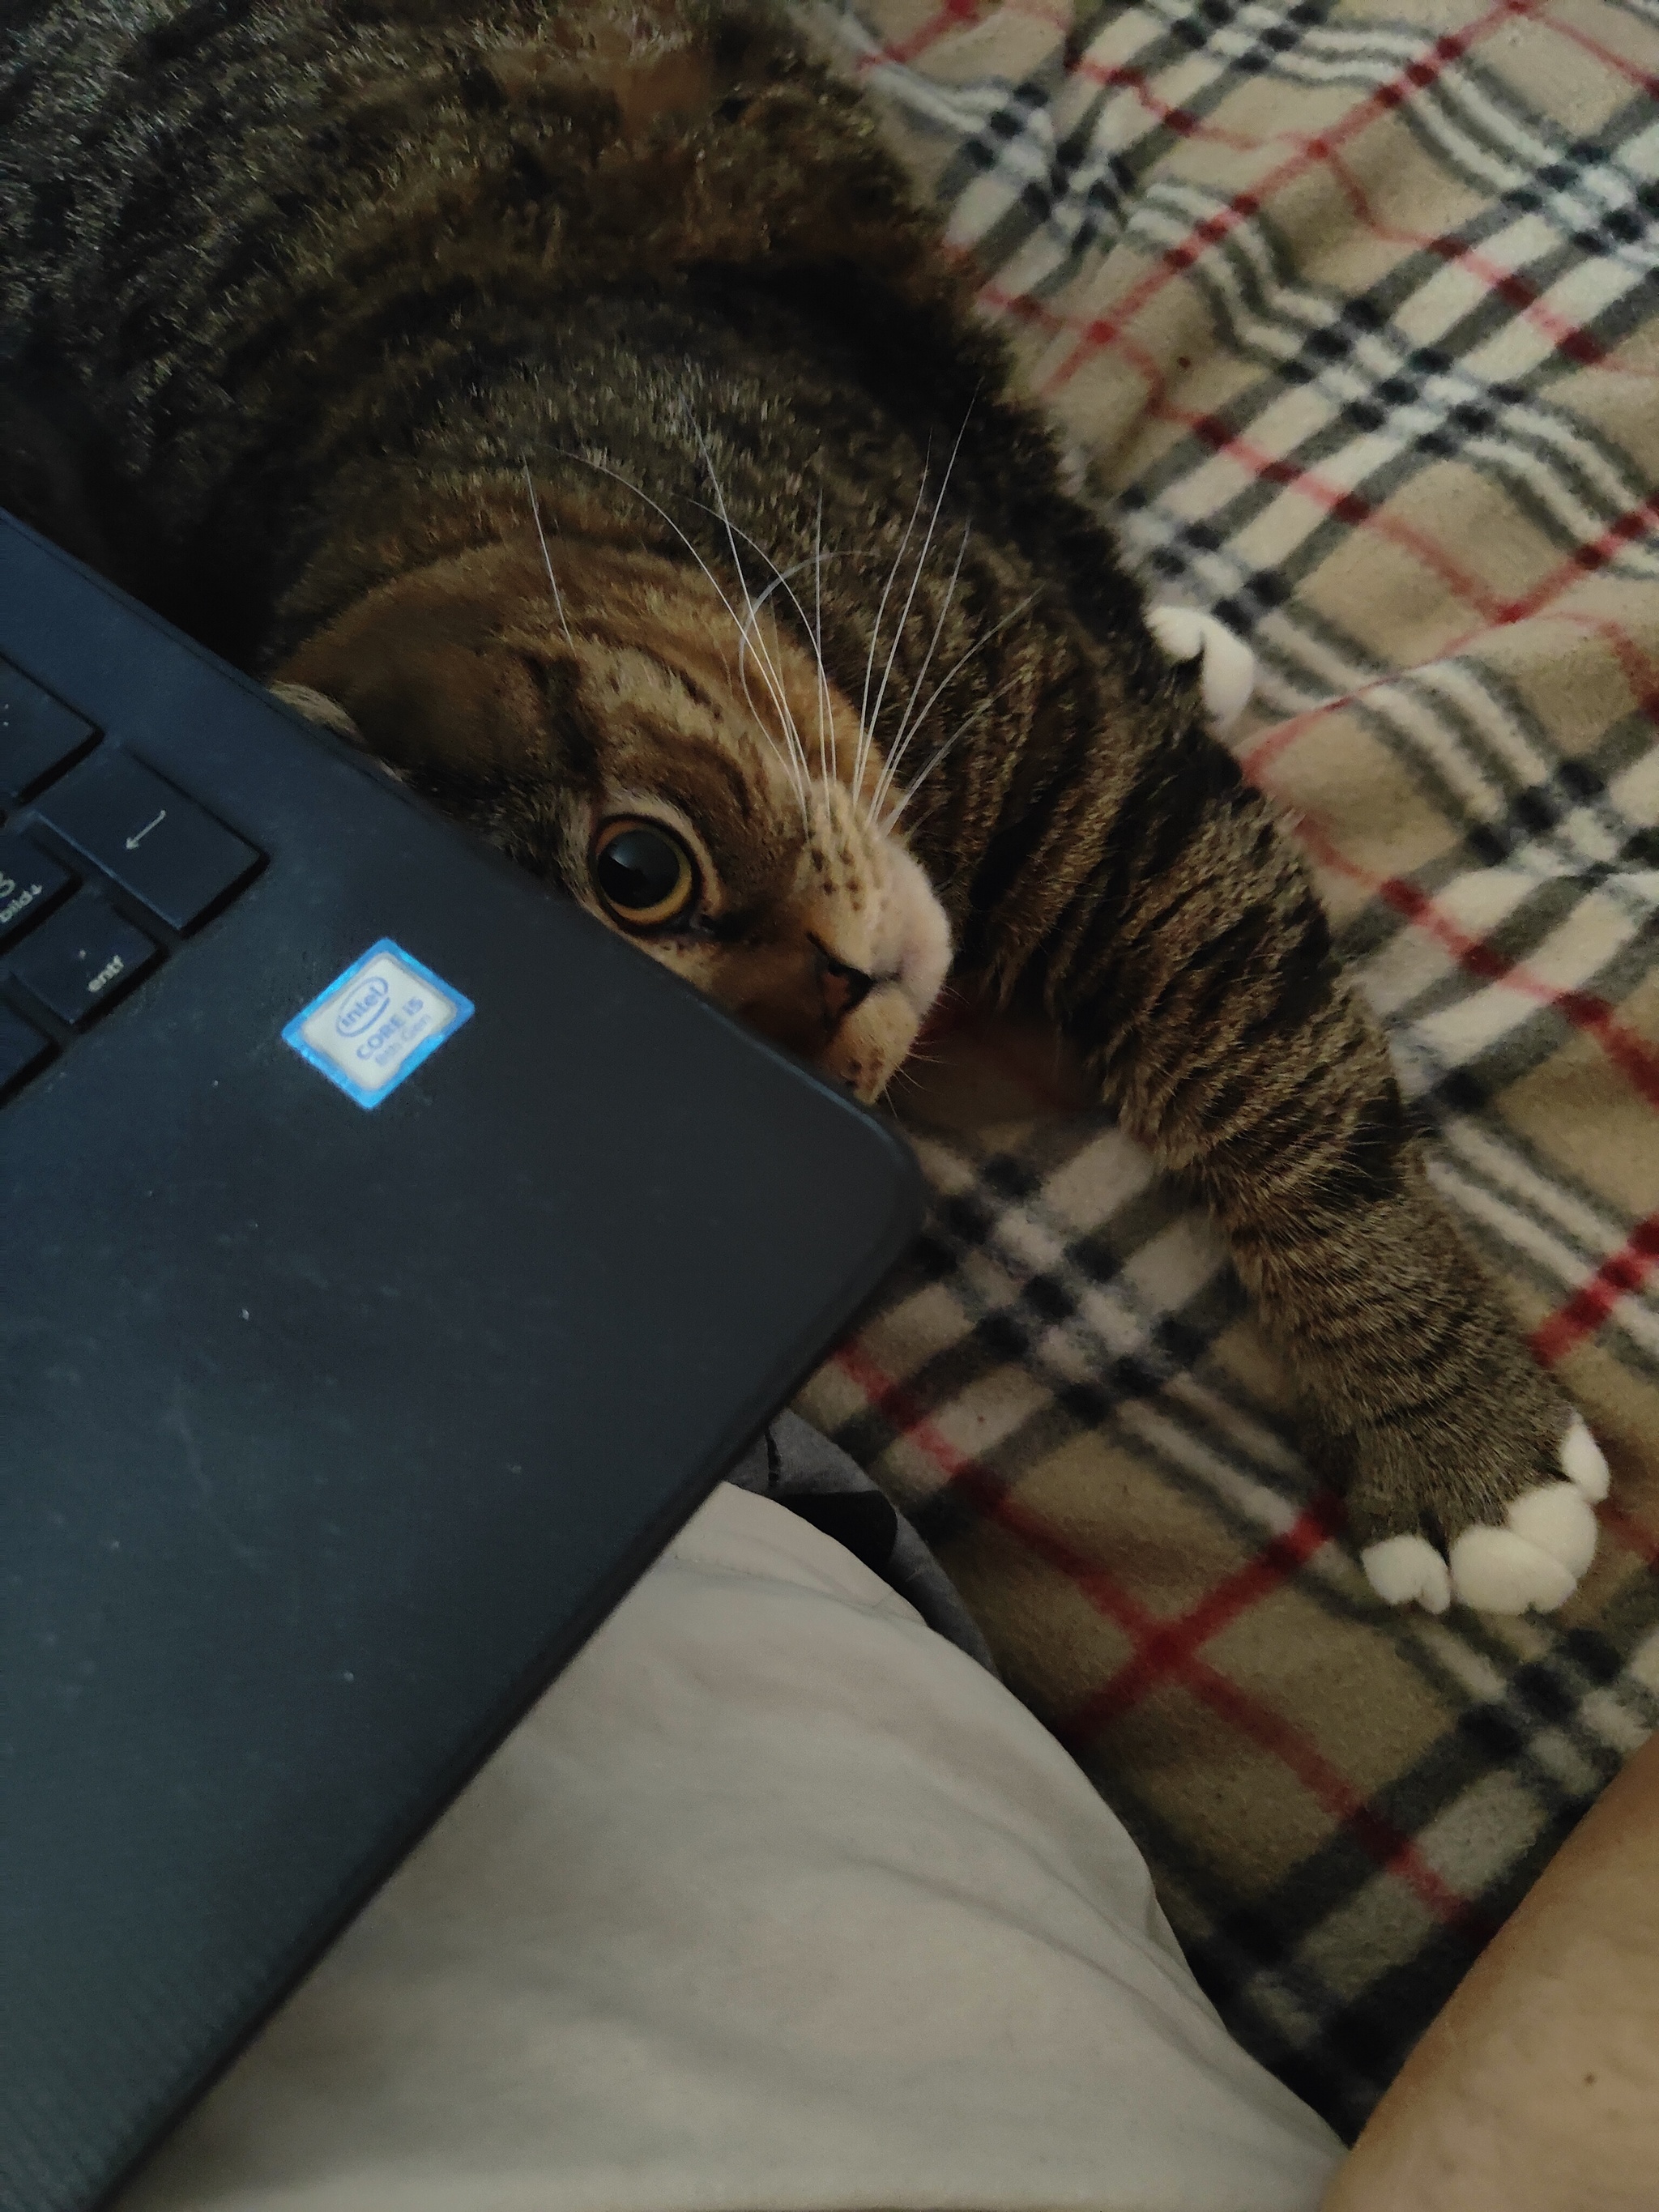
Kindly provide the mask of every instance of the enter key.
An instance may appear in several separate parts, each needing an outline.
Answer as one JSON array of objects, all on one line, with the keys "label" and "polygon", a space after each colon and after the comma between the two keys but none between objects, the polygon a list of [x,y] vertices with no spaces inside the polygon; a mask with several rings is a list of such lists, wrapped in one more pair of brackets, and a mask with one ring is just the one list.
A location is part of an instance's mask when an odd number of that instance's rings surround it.
[{"label": "enter key", "polygon": [[175,930],[188,931],[258,868],[261,855],[253,848],[137,760],[113,747],[106,747],[37,799],[36,811],[40,819]]}]

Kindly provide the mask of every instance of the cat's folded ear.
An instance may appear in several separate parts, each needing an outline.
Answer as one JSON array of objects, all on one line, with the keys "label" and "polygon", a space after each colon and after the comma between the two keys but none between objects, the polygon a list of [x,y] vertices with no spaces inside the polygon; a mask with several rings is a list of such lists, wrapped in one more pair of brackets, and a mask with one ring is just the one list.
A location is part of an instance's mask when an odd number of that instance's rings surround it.
[{"label": "cat's folded ear", "polygon": [[574,689],[574,672],[556,640],[534,650],[503,635],[503,594],[468,574],[465,562],[442,562],[374,590],[312,637],[283,665],[273,687],[304,713],[314,712],[293,694],[320,698],[328,711],[313,716],[354,738],[435,798],[465,811],[472,797],[499,792],[503,780],[570,771],[568,720],[556,712]]}]

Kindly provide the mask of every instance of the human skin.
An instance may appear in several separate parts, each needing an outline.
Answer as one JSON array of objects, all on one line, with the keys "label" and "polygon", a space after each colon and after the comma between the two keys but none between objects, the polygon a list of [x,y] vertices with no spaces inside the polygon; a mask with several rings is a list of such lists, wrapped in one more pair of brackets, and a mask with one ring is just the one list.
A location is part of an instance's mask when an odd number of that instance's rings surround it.
[{"label": "human skin", "polygon": [[1652,2212],[1659,2204],[1659,1735],[1644,1744],[1586,1817],[1438,2014],[1379,2105],[1322,2201],[1322,2212]]}]

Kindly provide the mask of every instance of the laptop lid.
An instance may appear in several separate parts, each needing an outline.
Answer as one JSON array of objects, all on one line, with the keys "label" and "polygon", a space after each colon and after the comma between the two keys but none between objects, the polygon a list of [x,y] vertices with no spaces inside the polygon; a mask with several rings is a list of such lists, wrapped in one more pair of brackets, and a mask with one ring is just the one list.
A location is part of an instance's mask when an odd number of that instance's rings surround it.
[{"label": "laptop lid", "polygon": [[0,1042],[29,1030],[40,1044],[0,1109],[0,2203],[10,2212],[75,2212],[99,2200],[227,2061],[574,1652],[854,1314],[914,1231],[920,1206],[915,1164],[887,1127],[192,644],[11,520],[0,517],[0,836],[15,896],[40,883],[0,943]]}]

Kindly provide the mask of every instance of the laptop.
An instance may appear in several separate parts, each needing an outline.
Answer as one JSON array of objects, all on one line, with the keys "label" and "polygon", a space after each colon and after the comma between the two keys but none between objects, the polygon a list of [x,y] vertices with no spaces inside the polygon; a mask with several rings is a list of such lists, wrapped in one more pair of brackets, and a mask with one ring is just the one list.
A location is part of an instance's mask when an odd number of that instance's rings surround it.
[{"label": "laptop", "polygon": [[821,1356],[913,1235],[921,1207],[915,1163],[887,1127],[221,662],[9,518],[0,518],[0,2205],[7,2212],[82,2212],[102,2200],[242,2045],[521,1716]]}]

